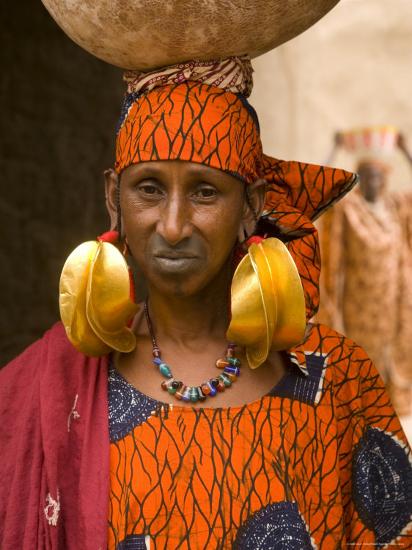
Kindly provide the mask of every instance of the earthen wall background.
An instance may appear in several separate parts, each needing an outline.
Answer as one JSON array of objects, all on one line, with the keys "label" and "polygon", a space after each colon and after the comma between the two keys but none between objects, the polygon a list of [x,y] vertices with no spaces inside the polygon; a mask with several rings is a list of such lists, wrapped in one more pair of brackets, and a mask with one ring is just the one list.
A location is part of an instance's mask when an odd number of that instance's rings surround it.
[{"label": "earthen wall background", "polygon": [[[409,146],[412,150],[412,2],[408,0],[341,0],[339,4],[315,25],[300,36],[255,60],[254,90],[250,100],[258,112],[262,129],[262,139],[265,151],[275,157],[323,164],[331,151],[334,131],[373,125],[392,125],[401,129],[409,140]],[[391,160],[393,168],[390,180],[391,188],[412,187],[412,173],[401,153],[396,153]],[[355,169],[354,158],[340,151],[332,163],[346,169]]]},{"label": "earthen wall background", "polygon": [[2,28],[0,35],[1,74],[0,79],[0,220],[0,365],[18,353],[43,333],[58,317],[58,281],[63,262],[71,250],[79,243],[93,238],[107,228],[108,222],[104,207],[103,169],[112,165],[115,129],[123,91],[122,72],[91,57],[70,41],[59,29],[38,0],[26,0],[22,2],[2,2],[0,9]]}]

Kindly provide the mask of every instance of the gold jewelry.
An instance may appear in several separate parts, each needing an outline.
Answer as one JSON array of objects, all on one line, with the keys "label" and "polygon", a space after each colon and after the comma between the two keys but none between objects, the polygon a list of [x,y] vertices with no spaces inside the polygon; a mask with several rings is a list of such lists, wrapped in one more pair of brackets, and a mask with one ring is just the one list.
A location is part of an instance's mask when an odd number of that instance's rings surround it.
[{"label": "gold jewelry", "polygon": [[301,342],[304,336],[306,325],[305,302],[302,284],[297,268],[286,246],[278,238],[270,238],[250,245],[247,254],[240,262],[233,277],[231,292],[231,320],[226,335],[227,339],[245,347],[249,366],[254,369],[261,365],[267,358],[270,350],[283,350],[288,349]]},{"label": "gold jewelry", "polygon": [[131,278],[126,260],[114,244],[118,238],[118,232],[108,232],[99,237],[97,241],[90,241],[80,244],[67,258],[61,274],[59,292],[60,315],[68,337],[76,349],[89,356],[100,356],[106,354],[113,349],[125,353],[132,351],[136,344],[135,336],[128,326],[138,308],[131,298]]}]

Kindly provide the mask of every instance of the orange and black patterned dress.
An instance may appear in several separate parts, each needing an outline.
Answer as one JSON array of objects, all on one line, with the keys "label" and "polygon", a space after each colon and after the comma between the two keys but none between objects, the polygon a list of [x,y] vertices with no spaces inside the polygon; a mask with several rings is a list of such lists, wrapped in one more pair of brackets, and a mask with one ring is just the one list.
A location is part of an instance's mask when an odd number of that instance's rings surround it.
[{"label": "orange and black patterned dress", "polygon": [[315,548],[326,550],[369,547],[412,548],[412,476],[411,453],[377,371],[359,346],[323,325],[312,325],[305,342],[288,353],[290,361],[287,373],[267,395],[247,405],[224,408],[194,408],[168,405],[150,398],[128,384],[112,366],[109,376],[110,464],[109,550],[171,549],[305,550]]}]

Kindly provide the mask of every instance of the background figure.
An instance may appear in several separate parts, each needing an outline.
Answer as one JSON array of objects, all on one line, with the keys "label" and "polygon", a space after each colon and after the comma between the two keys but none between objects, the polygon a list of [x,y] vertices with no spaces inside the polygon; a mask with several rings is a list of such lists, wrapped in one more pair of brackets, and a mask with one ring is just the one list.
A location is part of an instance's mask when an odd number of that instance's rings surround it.
[{"label": "background figure", "polygon": [[365,347],[386,382],[399,415],[411,414],[412,353],[412,192],[388,193],[386,184],[387,176],[390,166],[388,159],[390,153],[398,145],[412,165],[404,139],[392,128],[376,128],[337,134],[335,140],[335,148],[341,146],[357,155],[360,180],[359,187],[325,215],[320,227],[322,256],[321,309],[319,315],[320,321],[328,323]]}]

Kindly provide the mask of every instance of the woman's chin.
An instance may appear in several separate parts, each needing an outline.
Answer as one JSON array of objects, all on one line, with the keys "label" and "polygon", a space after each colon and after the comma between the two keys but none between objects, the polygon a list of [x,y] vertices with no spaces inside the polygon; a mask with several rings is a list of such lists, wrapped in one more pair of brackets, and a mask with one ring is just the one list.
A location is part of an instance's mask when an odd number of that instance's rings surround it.
[{"label": "woman's chin", "polygon": [[190,271],[186,269],[178,269],[177,266],[172,266],[171,269],[160,270],[150,274],[148,277],[149,290],[155,291],[165,296],[176,297],[188,297],[193,296],[202,291],[208,284],[208,280],[206,280],[203,272],[196,270],[196,272]]},{"label": "woman's chin", "polygon": [[226,289],[229,276],[230,278],[230,259],[221,266],[212,263],[206,262],[204,258],[162,258],[158,257],[151,260],[150,264],[146,264],[149,269],[145,271],[145,277],[148,284],[148,288],[163,295],[173,297],[193,297],[197,294],[213,292],[223,284]]}]

